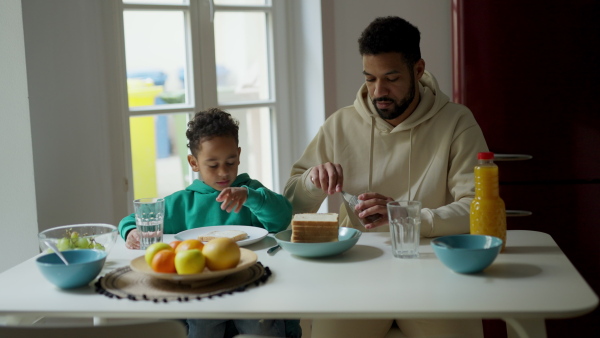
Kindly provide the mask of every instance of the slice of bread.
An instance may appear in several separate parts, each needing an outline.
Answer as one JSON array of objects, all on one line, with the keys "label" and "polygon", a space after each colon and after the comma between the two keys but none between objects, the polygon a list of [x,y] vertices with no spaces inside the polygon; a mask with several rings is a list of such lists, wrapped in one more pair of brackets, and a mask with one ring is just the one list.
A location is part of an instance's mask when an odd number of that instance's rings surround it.
[{"label": "slice of bread", "polygon": [[295,214],[292,221],[292,234],[291,241],[298,243],[308,243],[329,242],[338,241],[339,226],[337,213],[304,213],[304,214]]},{"label": "slice of bread", "polygon": [[198,240],[205,242],[209,241],[215,238],[221,237],[225,237],[230,238],[236,242],[247,238],[249,236],[246,232],[238,230],[223,230],[219,231],[212,231],[202,235],[198,236]]},{"label": "slice of bread", "polygon": [[300,213],[293,216],[292,224],[301,225],[308,225],[315,226],[313,225],[334,226],[332,225],[338,226],[338,213]]}]

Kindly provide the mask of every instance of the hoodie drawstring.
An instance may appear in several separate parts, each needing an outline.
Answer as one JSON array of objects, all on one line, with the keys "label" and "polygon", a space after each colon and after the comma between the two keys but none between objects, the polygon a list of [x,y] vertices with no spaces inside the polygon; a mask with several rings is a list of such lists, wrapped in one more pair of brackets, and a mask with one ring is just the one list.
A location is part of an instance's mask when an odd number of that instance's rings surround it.
[{"label": "hoodie drawstring", "polygon": [[371,116],[371,127],[370,142],[369,163],[369,168],[368,187],[367,185],[368,189],[367,191],[371,192],[372,179],[373,165],[373,160],[374,140],[374,131],[375,127],[374,126],[376,122],[374,116]]},{"label": "hoodie drawstring", "polygon": [[410,129],[409,142],[409,156],[408,175],[408,200],[410,201],[412,200],[411,195],[411,167],[412,147],[412,135],[414,127]]}]

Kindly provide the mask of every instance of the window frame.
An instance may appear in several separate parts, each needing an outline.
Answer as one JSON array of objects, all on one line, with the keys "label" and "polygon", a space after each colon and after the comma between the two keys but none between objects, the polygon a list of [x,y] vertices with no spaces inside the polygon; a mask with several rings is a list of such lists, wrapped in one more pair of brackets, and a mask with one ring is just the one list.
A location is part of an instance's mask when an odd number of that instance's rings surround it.
[{"label": "window frame", "polygon": [[[129,117],[178,113],[187,113],[191,115],[196,112],[211,107],[219,107],[225,110],[265,107],[269,109],[271,116],[271,152],[273,179],[273,190],[282,194],[292,163],[291,104],[290,99],[291,85],[289,70],[290,49],[288,44],[289,37],[288,22],[291,17],[290,8],[285,1],[268,1],[265,6],[260,5],[244,6],[215,5],[212,1],[190,0],[188,4],[132,4],[117,0],[119,44],[116,49],[118,61],[117,66],[121,81],[119,88],[122,111],[124,150],[127,178],[126,187],[128,200],[133,200],[133,179],[130,126]],[[194,79],[188,83],[185,95],[191,99],[188,103],[143,107],[129,107],[128,100],[124,32],[124,14],[125,10],[161,10],[184,11],[186,24],[187,64],[187,79]],[[269,99],[249,102],[239,102],[224,104],[218,102],[213,14],[220,11],[252,11],[265,12],[267,16],[267,47],[269,70],[270,92]],[[200,48],[207,45],[211,47]]]}]

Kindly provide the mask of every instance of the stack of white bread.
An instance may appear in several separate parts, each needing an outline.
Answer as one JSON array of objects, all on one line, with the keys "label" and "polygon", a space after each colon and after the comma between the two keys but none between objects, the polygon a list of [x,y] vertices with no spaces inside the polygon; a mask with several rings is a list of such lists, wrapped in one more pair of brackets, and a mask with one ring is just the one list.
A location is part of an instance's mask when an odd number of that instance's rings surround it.
[{"label": "stack of white bread", "polygon": [[292,233],[291,242],[300,243],[308,243],[331,242],[338,241],[339,226],[337,213],[302,213],[300,214],[295,214],[292,220]]}]

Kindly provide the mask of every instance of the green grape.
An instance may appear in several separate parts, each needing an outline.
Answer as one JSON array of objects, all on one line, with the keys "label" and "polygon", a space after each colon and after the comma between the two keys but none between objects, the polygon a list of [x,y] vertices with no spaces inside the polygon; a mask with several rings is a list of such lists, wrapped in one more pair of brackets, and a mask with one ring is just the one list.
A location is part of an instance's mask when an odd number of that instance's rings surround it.
[{"label": "green grape", "polygon": [[71,238],[73,239],[77,239],[79,237],[79,233],[75,231],[71,233]]},{"label": "green grape", "polygon": [[87,249],[91,248],[90,243],[90,241],[86,238],[78,238],[77,242],[76,243],[76,248],[79,249]]},{"label": "green grape", "polygon": [[101,250],[105,250],[105,248],[102,244],[98,243],[95,243],[94,246],[95,249]]},{"label": "green grape", "polygon": [[72,248],[71,242],[70,239],[65,237],[58,240],[57,244],[56,244],[59,251],[71,250]]}]

